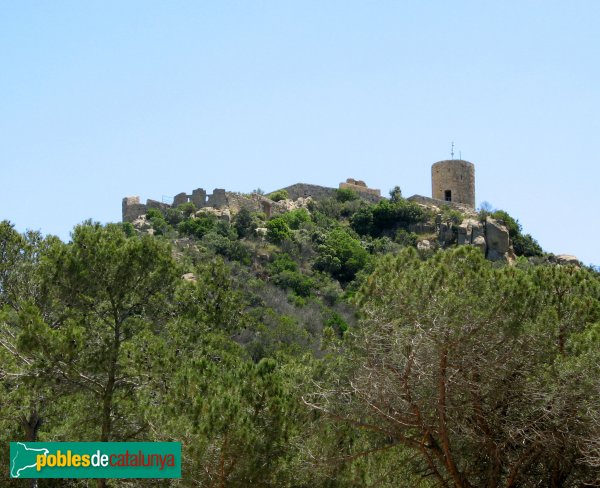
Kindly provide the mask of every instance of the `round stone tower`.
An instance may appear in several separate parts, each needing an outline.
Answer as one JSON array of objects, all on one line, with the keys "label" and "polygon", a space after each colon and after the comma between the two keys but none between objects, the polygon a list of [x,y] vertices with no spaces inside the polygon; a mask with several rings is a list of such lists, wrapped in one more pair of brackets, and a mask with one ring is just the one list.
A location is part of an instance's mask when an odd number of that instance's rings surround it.
[{"label": "round stone tower", "polygon": [[475,208],[475,168],[473,163],[463,160],[445,160],[437,162],[432,165],[432,198],[445,201],[459,203]]}]

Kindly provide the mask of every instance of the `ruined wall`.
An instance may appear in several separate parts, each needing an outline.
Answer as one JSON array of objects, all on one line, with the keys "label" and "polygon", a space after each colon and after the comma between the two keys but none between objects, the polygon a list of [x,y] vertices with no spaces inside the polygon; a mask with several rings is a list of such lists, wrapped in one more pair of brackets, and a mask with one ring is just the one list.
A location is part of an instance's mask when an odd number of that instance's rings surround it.
[{"label": "ruined wall", "polygon": [[[122,207],[122,218],[124,222],[131,222],[147,212],[148,208],[155,208],[163,211],[190,202],[198,209],[210,207],[218,209],[229,207],[233,215],[243,207],[253,211],[263,212],[268,216],[279,214],[290,210],[291,202],[275,202],[264,196],[256,194],[249,195],[227,192],[223,189],[216,188],[211,195],[202,188],[193,189],[191,196],[185,192],[179,193],[173,197],[173,202],[170,204],[148,199],[145,205],[140,203],[140,198],[136,196],[123,198]],[[290,200],[296,201],[302,199],[294,205],[306,206],[304,199],[310,198],[317,200],[335,197],[337,190],[333,188],[303,183],[298,183],[282,189],[287,190]],[[340,188],[353,188],[362,198],[375,203],[383,199],[380,195],[380,190],[368,188],[364,181],[349,179],[344,183],[340,183]]]},{"label": "ruined wall", "polygon": [[215,189],[212,195],[207,195],[206,191],[201,188],[196,188],[190,196],[186,192],[182,192],[174,196],[172,205],[154,200],[148,199],[145,204],[141,204],[139,196],[124,197],[122,203],[122,222],[131,222],[147,212],[148,209],[153,208],[163,211],[183,204],[191,201],[198,209],[209,207],[222,208],[228,205],[227,195],[224,189]]},{"label": "ruined wall", "polygon": [[214,189],[213,194],[208,196],[208,200],[206,206],[211,207],[217,208],[221,208],[227,205],[227,200],[226,193],[224,189]]},{"label": "ruined wall", "polygon": [[207,199],[207,195],[205,190],[201,188],[196,188],[198,189],[193,190],[192,194],[190,198],[191,202],[195,205],[196,208],[201,208],[205,206],[206,204]]},{"label": "ruined wall", "polygon": [[432,165],[432,198],[438,200],[447,201],[446,194],[450,191],[450,202],[464,204],[475,209],[475,168],[473,164],[467,161],[461,160],[443,160]]},{"label": "ruined wall", "polygon": [[[304,198],[311,197],[315,200],[320,200],[328,198],[335,197],[337,189],[333,188],[316,185],[302,183],[298,183],[284,188],[288,193],[290,200],[296,200],[299,198]],[[344,183],[340,183],[338,188],[349,188],[357,192],[360,197],[371,202],[376,203],[383,199],[380,190],[376,189],[368,188],[364,181],[356,180],[350,178]]]},{"label": "ruined wall", "polygon": [[152,208],[163,211],[163,213],[166,209],[171,208],[171,205],[165,203],[150,199],[147,199],[146,203],[146,207],[149,209]]},{"label": "ruined wall", "polygon": [[132,222],[142,215],[144,215],[147,210],[147,206],[143,204],[140,204],[140,196],[132,196],[123,198],[122,203],[122,222]]}]

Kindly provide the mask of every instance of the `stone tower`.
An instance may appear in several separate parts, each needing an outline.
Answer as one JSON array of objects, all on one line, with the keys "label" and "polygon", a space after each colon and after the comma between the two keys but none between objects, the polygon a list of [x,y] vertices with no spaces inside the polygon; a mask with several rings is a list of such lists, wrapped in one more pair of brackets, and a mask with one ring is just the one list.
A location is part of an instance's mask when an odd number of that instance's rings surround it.
[{"label": "stone tower", "polygon": [[436,161],[432,166],[432,198],[440,200],[468,205],[475,209],[475,168],[473,163],[463,160],[453,160]]}]

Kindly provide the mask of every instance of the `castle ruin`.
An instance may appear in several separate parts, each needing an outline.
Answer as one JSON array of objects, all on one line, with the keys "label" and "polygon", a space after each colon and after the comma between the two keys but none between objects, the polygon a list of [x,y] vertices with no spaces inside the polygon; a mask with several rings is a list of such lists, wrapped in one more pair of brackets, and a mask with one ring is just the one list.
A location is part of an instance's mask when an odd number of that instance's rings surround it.
[{"label": "castle ruin", "polygon": [[196,188],[190,196],[184,192],[175,195],[172,205],[154,200],[148,199],[145,204],[140,204],[140,196],[132,196],[123,198],[122,203],[122,222],[132,222],[141,216],[147,213],[148,209],[153,208],[164,211],[169,208],[175,207],[190,202],[198,209],[209,207],[216,208],[222,208],[228,205],[227,195],[224,189],[214,189],[212,194],[208,194],[203,188]]},{"label": "castle ruin", "polygon": [[[269,217],[274,213],[284,212],[286,207],[279,203],[271,200],[267,197],[258,194],[244,195],[239,193],[227,192],[223,189],[214,189],[212,194],[208,194],[203,188],[197,188],[190,194],[182,192],[174,196],[171,204],[148,199],[145,204],[140,203],[140,196],[125,197],[122,201],[122,222],[132,222],[146,214],[148,209],[153,208],[164,211],[170,208],[175,208],[186,203],[192,203],[198,209],[211,207],[217,209],[230,208],[232,213],[237,212],[243,206],[250,210],[263,212]],[[316,200],[334,197],[338,189],[302,183],[298,183],[281,189],[287,191],[290,200],[296,200],[309,197]],[[338,188],[349,188],[355,191],[363,199],[375,203],[383,199],[380,194],[380,190],[369,188],[364,181],[348,178],[345,183],[340,183]]]},{"label": "castle ruin", "polygon": [[[254,194],[249,195],[227,192],[223,189],[214,189],[212,194],[208,194],[203,188],[197,188],[190,194],[182,192],[174,196],[171,204],[148,199],[145,204],[140,203],[140,196],[124,197],[122,203],[122,222],[132,222],[146,213],[148,209],[153,208],[163,211],[191,202],[198,209],[209,207],[219,209],[230,207],[233,214],[242,207],[263,212],[270,218],[272,211],[281,212],[286,209],[263,195]],[[410,196],[408,200],[427,205],[447,205],[460,209],[472,211],[475,207],[475,169],[473,163],[459,159],[435,162],[431,168],[432,198],[416,195]],[[310,198],[317,200],[335,197],[338,189],[352,189],[363,199],[372,203],[376,203],[384,199],[380,190],[368,187],[364,181],[349,178],[335,188],[303,183],[297,183],[281,189],[287,191],[289,199],[295,201],[301,198]]]}]

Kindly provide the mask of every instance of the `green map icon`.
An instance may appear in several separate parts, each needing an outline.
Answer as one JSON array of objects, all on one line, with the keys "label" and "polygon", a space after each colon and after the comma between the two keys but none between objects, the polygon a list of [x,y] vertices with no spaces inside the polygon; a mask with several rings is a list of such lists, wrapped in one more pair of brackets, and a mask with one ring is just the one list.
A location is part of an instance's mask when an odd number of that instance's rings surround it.
[{"label": "green map icon", "polygon": [[14,478],[19,478],[23,472],[27,470],[36,471],[37,465],[37,456],[41,454],[48,454],[49,450],[45,448],[32,448],[21,442],[11,442],[10,447],[10,475]]}]

